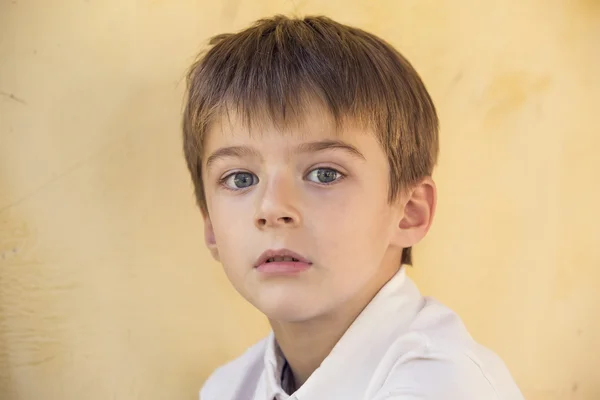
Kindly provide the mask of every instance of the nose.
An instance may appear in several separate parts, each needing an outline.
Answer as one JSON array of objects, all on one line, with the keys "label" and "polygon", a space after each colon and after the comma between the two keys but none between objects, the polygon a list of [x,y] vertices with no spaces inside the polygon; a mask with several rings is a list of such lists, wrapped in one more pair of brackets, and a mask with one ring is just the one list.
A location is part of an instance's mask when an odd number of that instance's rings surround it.
[{"label": "nose", "polygon": [[256,211],[255,220],[255,224],[259,229],[263,229],[271,227],[296,227],[300,225],[301,221],[301,215],[297,207],[299,199],[293,185],[293,179],[280,176],[268,182],[260,199]]}]

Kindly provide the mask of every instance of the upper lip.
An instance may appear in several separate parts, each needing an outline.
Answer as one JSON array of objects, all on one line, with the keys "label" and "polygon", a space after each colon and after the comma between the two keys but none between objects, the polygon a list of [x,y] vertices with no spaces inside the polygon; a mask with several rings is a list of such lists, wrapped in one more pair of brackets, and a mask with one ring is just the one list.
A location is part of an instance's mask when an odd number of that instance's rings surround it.
[{"label": "upper lip", "polygon": [[257,260],[255,264],[257,267],[267,262],[268,259],[275,257],[291,257],[301,262],[305,263],[312,264],[309,260],[300,255],[299,254],[287,249],[280,249],[276,250],[268,250],[262,253],[260,257]]}]

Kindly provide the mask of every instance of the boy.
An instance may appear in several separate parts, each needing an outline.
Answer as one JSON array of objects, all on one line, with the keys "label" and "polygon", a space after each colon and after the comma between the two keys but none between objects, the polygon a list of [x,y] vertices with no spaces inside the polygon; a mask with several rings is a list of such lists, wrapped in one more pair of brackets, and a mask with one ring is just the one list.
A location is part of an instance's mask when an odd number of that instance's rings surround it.
[{"label": "boy", "polygon": [[200,393],[201,400],[310,400],[523,399],[502,361],[472,340],[457,315],[432,299],[422,297],[401,266],[412,263],[411,248],[425,236],[433,220],[437,193],[431,177],[438,153],[438,122],[434,106],[418,74],[398,52],[376,36],[322,17],[294,19],[279,16],[262,20],[240,33],[216,36],[211,42],[212,48],[191,68],[183,123],[185,156],[205,223],[205,241],[214,258],[220,262],[236,291],[268,317],[273,333],[237,359],[213,372]]}]

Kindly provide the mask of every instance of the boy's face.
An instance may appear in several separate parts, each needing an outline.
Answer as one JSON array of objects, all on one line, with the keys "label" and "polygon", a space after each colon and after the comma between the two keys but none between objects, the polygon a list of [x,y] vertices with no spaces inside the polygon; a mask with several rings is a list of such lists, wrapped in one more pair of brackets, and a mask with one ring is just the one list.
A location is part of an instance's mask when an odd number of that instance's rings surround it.
[{"label": "boy's face", "polygon": [[[406,202],[400,198],[391,205],[388,200],[389,169],[386,155],[372,132],[349,126],[337,133],[330,118],[314,109],[301,127],[283,134],[270,125],[251,132],[232,117],[215,124],[206,135],[202,170],[208,213],[205,223],[206,241],[216,259],[221,262],[228,277],[238,292],[268,317],[280,321],[303,321],[327,315],[360,297],[369,296],[368,291],[375,291],[398,270],[403,246],[413,244],[401,228]],[[283,249],[292,250],[299,262],[288,259],[270,259],[271,264],[258,261],[269,250],[277,252]]]}]

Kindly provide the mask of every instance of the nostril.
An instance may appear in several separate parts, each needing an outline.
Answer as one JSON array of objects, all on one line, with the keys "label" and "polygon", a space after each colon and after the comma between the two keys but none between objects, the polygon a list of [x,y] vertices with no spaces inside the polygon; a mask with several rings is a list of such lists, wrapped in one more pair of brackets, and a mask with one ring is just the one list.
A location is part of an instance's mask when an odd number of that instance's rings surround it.
[{"label": "nostril", "polygon": [[261,229],[272,225],[273,226],[279,225],[280,226],[294,226],[296,223],[296,218],[288,216],[278,216],[280,217],[266,218],[255,218],[255,226],[260,227]]}]

